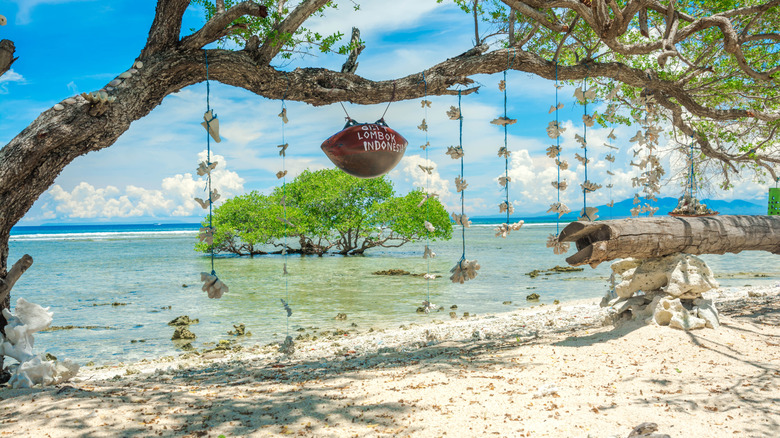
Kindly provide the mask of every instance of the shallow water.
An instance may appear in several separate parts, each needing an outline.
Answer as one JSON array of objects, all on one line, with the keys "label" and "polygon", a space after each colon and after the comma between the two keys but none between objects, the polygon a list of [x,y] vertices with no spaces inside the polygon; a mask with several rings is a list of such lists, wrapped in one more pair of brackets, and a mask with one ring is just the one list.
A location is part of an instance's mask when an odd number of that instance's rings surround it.
[{"label": "shallow water", "polygon": [[[430,261],[430,271],[443,276],[427,284],[421,277],[372,275],[376,270],[399,269],[425,274],[428,261],[420,257],[425,243],[411,243],[397,249],[374,249],[362,257],[323,256],[288,257],[288,277],[281,276],[283,260],[279,255],[250,258],[225,257],[216,259],[216,272],[231,289],[221,300],[209,300],[200,288],[199,272],[210,270],[210,260],[193,249],[196,238],[191,226],[152,229],[108,228],[96,232],[94,228],[35,230],[13,236],[10,249],[12,262],[27,252],[36,261],[13,289],[12,301],[19,297],[52,308],[55,326],[96,326],[109,328],[59,330],[36,335],[36,350],[70,358],[82,364],[91,361],[99,363],[138,360],[146,357],[173,354],[179,351],[170,340],[174,329],[166,324],[180,314],[201,320],[189,328],[198,336],[195,347],[233,337],[227,334],[234,324],[244,323],[253,336],[242,341],[257,345],[283,340],[287,332],[295,336],[297,328],[339,329],[390,327],[433,319],[448,320],[451,305],[456,304],[459,317],[465,312],[472,314],[496,313],[534,304],[526,301],[527,294],[539,293],[541,303],[599,297],[607,291],[609,264],[579,272],[529,277],[524,273],[565,264],[565,256],[556,256],[545,245],[547,235],[555,231],[555,225],[528,224],[505,239],[495,238],[492,226],[474,226],[466,230],[466,259],[477,259],[481,266],[478,277],[462,285],[449,282],[449,270],[462,254],[460,232],[449,242],[430,242],[438,257]],[[723,286],[775,284],[780,277],[778,256],[760,251],[718,256],[703,256]],[[428,315],[415,312],[429,293],[431,301],[445,310]],[[288,301],[294,313],[289,321],[279,299]],[[333,319],[339,312],[348,314],[346,321]]]}]

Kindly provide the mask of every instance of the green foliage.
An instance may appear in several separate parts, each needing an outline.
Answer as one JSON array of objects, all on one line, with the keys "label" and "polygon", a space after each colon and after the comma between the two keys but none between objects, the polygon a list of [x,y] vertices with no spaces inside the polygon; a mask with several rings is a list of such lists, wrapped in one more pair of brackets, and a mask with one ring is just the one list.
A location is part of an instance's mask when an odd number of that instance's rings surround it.
[{"label": "green foliage", "polygon": [[[344,36],[340,31],[330,35],[324,35],[301,26],[292,33],[280,32],[274,28],[287,17],[291,11],[286,1],[280,9],[278,0],[256,0],[256,2],[267,7],[268,17],[264,18],[243,16],[235,20],[231,25],[236,26],[232,32],[221,40],[224,46],[228,41],[243,46],[250,37],[254,35],[258,36],[260,40],[279,48],[280,56],[284,59],[290,59],[295,53],[303,55],[316,51],[324,53],[333,52],[344,55],[349,53],[356,46],[362,44],[362,41],[336,46]],[[193,0],[193,4],[203,6],[205,13],[205,20],[210,19],[216,12],[216,6],[214,0]],[[311,17],[323,17],[328,8],[336,9],[338,5],[334,2],[329,2]],[[242,1],[241,0],[224,0],[226,10]],[[356,2],[353,7],[358,10],[359,6]]]},{"label": "green foliage", "polygon": [[[452,238],[452,226],[446,211],[437,198],[428,199],[424,205],[418,207],[424,194],[416,189],[405,196],[396,197],[392,185],[386,178],[360,179],[334,169],[305,171],[283,188],[279,187],[269,196],[253,192],[232,198],[214,210],[213,223],[216,228],[214,239],[214,252],[247,255],[265,254],[270,244],[280,248],[298,241],[297,247],[287,246],[287,251],[320,254],[332,249],[341,254],[360,254],[373,247],[396,247],[428,236],[432,240]],[[437,229],[430,234],[424,227],[426,217]],[[283,222],[282,199],[286,200],[288,225]],[[195,248],[203,252],[210,251],[207,245],[200,243]],[[209,225],[206,218],[203,225]]]}]

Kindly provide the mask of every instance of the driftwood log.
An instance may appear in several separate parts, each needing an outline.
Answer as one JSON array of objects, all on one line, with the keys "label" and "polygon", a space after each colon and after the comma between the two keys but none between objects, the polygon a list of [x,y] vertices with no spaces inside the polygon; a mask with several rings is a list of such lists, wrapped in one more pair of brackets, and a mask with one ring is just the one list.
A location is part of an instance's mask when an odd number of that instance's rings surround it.
[{"label": "driftwood log", "polygon": [[559,236],[560,242],[575,242],[578,253],[567,258],[566,262],[573,266],[588,264],[594,267],[603,262],[623,258],[652,258],[665,256],[677,253],[700,254],[711,254],[738,253],[745,250],[761,250],[780,255],[780,216],[723,215],[712,217],[671,217],[667,216],[610,220],[594,222],[579,221],[571,223],[562,230]]}]

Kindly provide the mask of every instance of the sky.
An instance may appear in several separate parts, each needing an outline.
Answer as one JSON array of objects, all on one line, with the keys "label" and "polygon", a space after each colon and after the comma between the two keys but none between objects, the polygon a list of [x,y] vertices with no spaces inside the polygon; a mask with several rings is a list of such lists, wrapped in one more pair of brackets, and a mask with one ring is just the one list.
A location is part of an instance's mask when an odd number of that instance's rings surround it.
[{"label": "sky", "polygon": [[[78,158],[65,168],[47,192],[43,193],[19,225],[106,222],[198,222],[204,213],[192,198],[205,196],[205,181],[194,172],[205,155],[205,132],[200,125],[206,106],[206,86],[202,82],[170,95],[146,117],[136,122],[110,147]],[[69,96],[99,89],[131,66],[143,46],[154,16],[155,0],[0,0],[0,13],[8,18],[8,24],[0,28],[0,38],[15,41],[17,62],[0,80],[0,145],[5,145],[43,112]],[[254,190],[268,193],[281,182],[274,175],[283,168],[276,145],[282,143],[282,129],[288,146],[286,162],[289,179],[306,169],[314,170],[334,167],[318,146],[343,127],[345,114],[339,104],[318,107],[296,102],[286,102],[290,122],[283,127],[279,117],[282,102],[262,98],[245,90],[211,82],[210,102],[220,121],[221,143],[213,144],[214,159],[220,163],[212,177],[223,199]],[[357,12],[350,1],[340,2],[339,7],[305,25],[324,34],[340,31],[348,37],[352,26],[359,27],[366,47],[359,59],[358,74],[373,80],[387,80],[417,72],[468,50],[473,46],[473,19],[450,3],[431,0],[398,0],[391,3],[375,0],[362,2]],[[556,116],[547,112],[555,102],[554,82],[511,70],[507,74],[507,115],[519,121],[508,128],[510,199],[518,216],[544,213],[558,197],[552,182],[557,179],[557,169],[544,150],[554,142],[546,135],[546,126]],[[384,119],[410,142],[404,158],[388,176],[399,194],[425,185],[438,194],[451,212],[460,205],[453,181],[460,171],[460,162],[445,155],[447,147],[459,144],[458,122],[447,119],[446,110],[457,103],[457,96],[434,97],[426,115],[419,99],[391,103]],[[500,74],[475,76],[480,92],[462,97],[465,192],[466,213],[470,216],[497,216],[505,194],[497,179],[504,174],[505,162],[496,154],[504,142],[504,129],[489,122],[504,113]],[[628,141],[639,127],[589,128],[589,180],[605,186],[610,183],[609,168],[615,173],[612,192],[605,187],[588,196],[588,206],[631,197],[639,190],[630,186],[638,168],[630,166],[632,144]],[[583,208],[580,186],[585,172],[573,156],[583,152],[573,135],[583,133],[583,108],[573,96],[573,87],[565,86],[557,92],[563,106],[558,115],[566,130],[561,138],[562,156],[570,165],[560,176],[570,184],[560,199],[575,211]],[[339,70],[346,57],[319,53],[290,61],[275,59],[271,64],[285,70],[310,66]],[[765,204],[767,187],[746,179],[727,192],[715,190],[711,199],[741,199]],[[344,104],[351,117],[364,123],[379,119],[387,105],[360,106]],[[184,16],[183,35],[201,26],[205,20],[202,9],[192,5]],[[611,129],[615,128],[616,161],[613,165],[602,158],[611,151],[603,146]],[[669,176],[684,166],[679,156],[667,154],[662,158]],[[683,191],[677,183],[666,183],[660,195],[678,197]],[[429,162],[420,146],[425,142],[425,133],[417,128],[424,117],[428,125]],[[435,167],[428,182],[419,164]],[[662,137],[661,151],[673,149],[669,139]],[[597,102],[588,106],[589,113],[606,105]]]}]

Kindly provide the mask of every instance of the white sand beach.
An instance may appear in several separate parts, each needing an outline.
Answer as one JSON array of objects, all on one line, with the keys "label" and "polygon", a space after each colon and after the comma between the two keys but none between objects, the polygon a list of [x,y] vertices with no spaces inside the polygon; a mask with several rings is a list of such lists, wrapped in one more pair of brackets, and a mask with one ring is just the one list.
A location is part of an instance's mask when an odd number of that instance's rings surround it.
[{"label": "white sand beach", "polygon": [[119,366],[83,368],[76,379],[61,386],[22,390],[0,389],[0,434],[19,437],[220,436],[369,436],[460,437],[483,436],[516,437],[626,437],[640,422],[658,423],[658,433],[676,437],[777,437],[780,432],[780,283],[767,287],[721,289],[705,295],[714,299],[721,314],[721,328],[687,332],[666,327],[628,323],[616,329],[609,322],[609,310],[598,308],[597,300],[523,309],[507,313],[380,331],[331,335],[328,339],[296,342],[294,355],[286,356],[269,346],[232,351],[214,351]]}]

